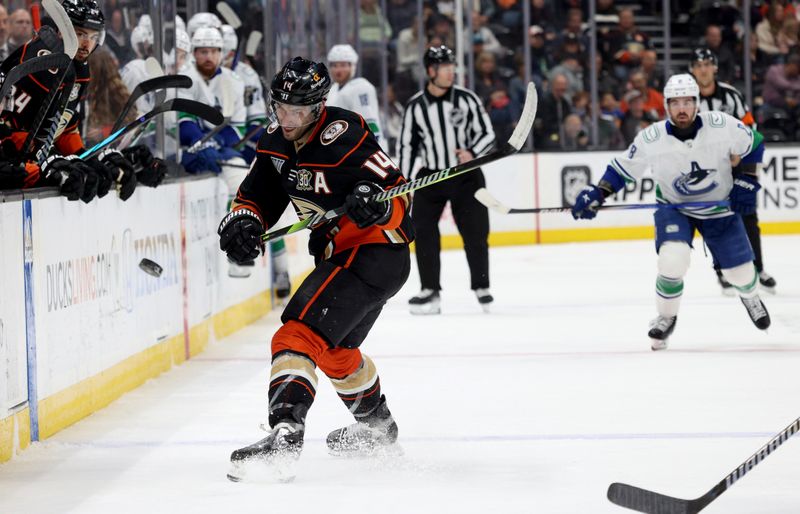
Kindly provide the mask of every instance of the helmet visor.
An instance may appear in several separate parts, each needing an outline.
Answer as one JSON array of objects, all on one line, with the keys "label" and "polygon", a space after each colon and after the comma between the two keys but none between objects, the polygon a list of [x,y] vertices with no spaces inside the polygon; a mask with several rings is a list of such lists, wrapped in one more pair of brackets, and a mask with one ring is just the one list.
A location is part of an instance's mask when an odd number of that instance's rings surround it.
[{"label": "helmet visor", "polygon": [[304,127],[316,122],[319,117],[321,109],[321,103],[310,105],[296,105],[283,103],[273,100],[270,104],[270,117],[272,122],[277,122],[279,126],[290,129]]}]

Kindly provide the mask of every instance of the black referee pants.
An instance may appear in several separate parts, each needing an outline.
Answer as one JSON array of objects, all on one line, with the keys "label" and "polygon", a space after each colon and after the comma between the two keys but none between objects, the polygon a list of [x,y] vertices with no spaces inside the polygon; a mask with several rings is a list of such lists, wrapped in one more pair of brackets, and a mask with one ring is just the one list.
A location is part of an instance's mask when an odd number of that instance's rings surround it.
[{"label": "black referee pants", "polygon": [[[485,180],[482,171],[478,169],[417,191],[413,198],[411,217],[416,235],[415,239],[416,257],[422,289],[441,290],[440,279],[441,264],[440,260],[441,242],[438,224],[446,203],[450,201],[454,220],[463,240],[471,278],[471,289],[489,288],[489,264],[488,251],[489,217],[487,208],[474,198],[475,190],[485,186]],[[421,170],[417,177],[422,176],[430,172]]]}]

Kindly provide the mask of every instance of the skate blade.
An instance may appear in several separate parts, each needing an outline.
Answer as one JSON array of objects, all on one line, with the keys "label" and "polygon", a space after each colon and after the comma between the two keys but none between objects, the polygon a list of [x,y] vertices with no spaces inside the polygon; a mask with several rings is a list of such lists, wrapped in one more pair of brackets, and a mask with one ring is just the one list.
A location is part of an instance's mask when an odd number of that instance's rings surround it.
[{"label": "skate blade", "polygon": [[651,350],[654,351],[659,351],[667,349],[668,345],[667,340],[663,340],[655,339],[651,338]]},{"label": "skate blade", "polygon": [[733,297],[737,296],[737,294],[736,290],[732,287],[728,288],[722,288],[721,292],[724,296],[729,297]]},{"label": "skate blade", "polygon": [[776,288],[774,287],[769,287],[762,285],[759,286],[760,290],[761,290],[768,293],[772,295],[775,295],[776,293]]},{"label": "skate blade", "polygon": [[488,314],[491,313],[491,304],[481,304],[481,307],[484,313]]},{"label": "skate blade", "polygon": [[441,313],[440,305],[432,306],[434,307],[428,306],[418,306],[410,305],[410,313],[413,315],[437,315]]},{"label": "skate blade", "polygon": [[252,459],[231,463],[231,467],[227,475],[228,480],[235,482],[280,483],[290,483],[294,481],[296,477],[295,471],[297,459],[289,457],[285,458],[274,458],[268,461],[264,459]]},{"label": "skate blade", "polygon": [[405,455],[403,448],[397,443],[392,444],[377,446],[370,448],[365,448],[349,450],[345,450],[329,447],[329,454],[334,457],[341,459],[356,459],[354,460],[366,459],[385,460],[399,458]]}]

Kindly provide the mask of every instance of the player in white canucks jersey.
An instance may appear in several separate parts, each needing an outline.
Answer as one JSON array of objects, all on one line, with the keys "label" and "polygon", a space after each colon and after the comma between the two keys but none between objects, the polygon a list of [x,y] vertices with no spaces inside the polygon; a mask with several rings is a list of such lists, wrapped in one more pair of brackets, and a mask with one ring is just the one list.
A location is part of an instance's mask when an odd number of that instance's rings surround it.
[{"label": "player in white canucks jersey", "polygon": [[[241,150],[244,159],[249,165],[255,159],[256,155],[257,144],[267,125],[267,114],[262,82],[256,71],[247,63],[237,59],[238,38],[232,26],[223,23],[222,27],[223,45],[223,66],[233,71],[244,83],[244,101],[247,113],[246,118],[246,134],[247,140]],[[272,281],[277,303],[283,304],[289,297],[291,290],[291,285],[288,267],[288,255],[284,239],[279,239],[270,242],[270,252],[272,267]]]},{"label": "player in white canucks jersey", "polygon": [[[700,233],[713,256],[720,264],[724,276],[736,289],[751,319],[757,328],[764,330],[770,326],[770,317],[756,290],[758,280],[753,261],[753,252],[747,237],[741,215],[755,209],[756,193],[760,187],[754,175],[733,173],[733,166],[740,163],[759,162],[763,153],[763,138],[740,121],[724,113],[713,111],[698,114],[699,87],[690,74],[671,76],[664,89],[665,106],[669,119],[654,124],[639,133],[627,151],[611,161],[598,185],[590,185],[579,194],[572,211],[573,217],[591,219],[606,198],[623,188],[626,182],[635,181],[650,172],[656,184],[657,201],[665,205],[655,212],[656,246],[658,257],[658,274],[656,282],[656,303],[658,316],[651,324],[649,334],[652,350],[664,349],[676,323],[683,286],[683,278],[689,266],[691,246],[695,230]],[[711,207],[671,208],[666,205],[686,202],[711,202]]]},{"label": "player in white canucks jersey", "polygon": [[333,83],[326,105],[330,106],[339,107],[356,112],[362,116],[373,134],[383,149],[387,150],[381,127],[379,106],[375,87],[363,77],[354,77],[358,60],[358,54],[349,44],[341,44],[332,46],[327,57],[331,76]]}]

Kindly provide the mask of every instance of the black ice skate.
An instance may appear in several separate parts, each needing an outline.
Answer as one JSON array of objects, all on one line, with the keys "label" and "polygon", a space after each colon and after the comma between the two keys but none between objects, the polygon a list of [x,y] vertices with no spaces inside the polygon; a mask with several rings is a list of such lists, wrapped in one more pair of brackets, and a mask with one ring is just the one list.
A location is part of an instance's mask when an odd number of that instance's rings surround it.
[{"label": "black ice skate", "polygon": [[771,319],[764,304],[758,296],[750,298],[739,297],[746,308],[749,316],[755,326],[761,330],[765,330],[771,325]]},{"label": "black ice skate", "polygon": [[398,436],[398,428],[386,404],[385,396],[381,396],[381,402],[375,411],[358,422],[343,428],[332,431],[327,438],[327,443],[330,453],[335,456],[347,456],[351,457],[366,456],[371,456],[381,452],[395,453],[400,451],[396,443]]},{"label": "black ice skate", "polygon": [[409,306],[411,314],[421,315],[436,314],[441,314],[439,292],[431,289],[422,289],[420,293],[409,300]]},{"label": "black ice skate", "polygon": [[720,270],[716,270],[718,282],[722,290],[723,295],[732,297],[736,295],[736,290],[732,284],[731,284],[725,279]]},{"label": "black ice skate", "polygon": [[769,274],[765,271],[761,270],[758,274],[759,282],[761,289],[771,294],[775,294],[776,280]]},{"label": "black ice skate", "polygon": [[294,479],[294,465],[299,458],[303,447],[304,425],[288,422],[278,422],[265,438],[251,445],[235,450],[231,455],[232,468],[227,477],[232,481],[238,482],[254,471],[258,473],[258,469],[254,470],[253,465],[258,466],[263,471],[266,467],[278,481],[287,482]]},{"label": "black ice skate", "polygon": [[674,330],[677,320],[677,316],[667,317],[659,315],[658,317],[651,321],[648,335],[651,339],[651,349],[654,351],[662,350],[667,348],[667,342],[668,338]]},{"label": "black ice skate", "polygon": [[493,301],[493,297],[490,293],[488,288],[480,288],[475,290],[475,293],[478,301],[481,306],[486,313],[490,313],[490,307]]}]

